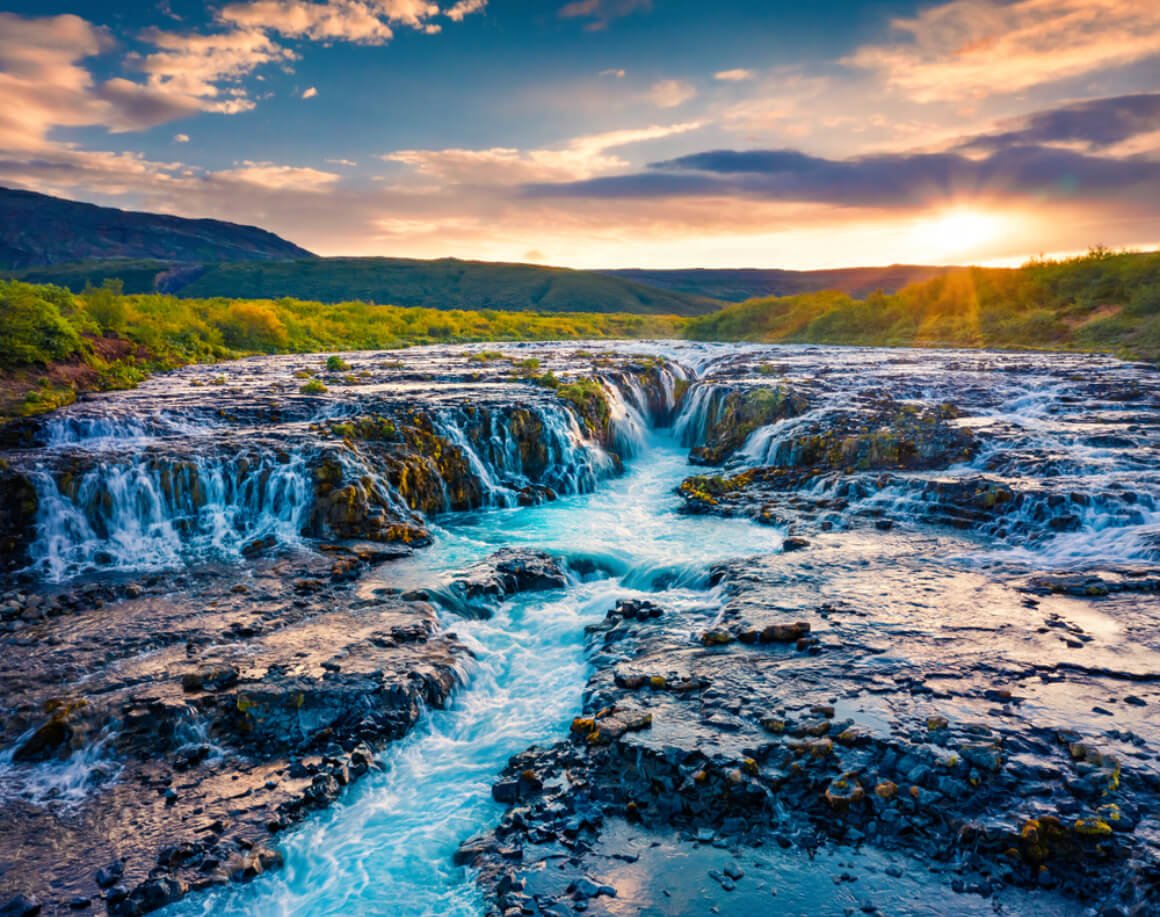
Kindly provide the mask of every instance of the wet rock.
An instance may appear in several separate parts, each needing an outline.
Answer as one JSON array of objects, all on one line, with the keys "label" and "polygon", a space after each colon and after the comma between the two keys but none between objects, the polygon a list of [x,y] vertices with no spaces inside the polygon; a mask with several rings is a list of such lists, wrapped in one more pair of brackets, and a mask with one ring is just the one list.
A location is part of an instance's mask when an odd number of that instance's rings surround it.
[{"label": "wet rock", "polygon": [[582,876],[572,882],[567,891],[574,897],[586,900],[603,896],[616,898],[617,892],[613,886],[601,883],[587,876]]},{"label": "wet rock", "polygon": [[115,904],[110,904],[109,913],[121,917],[138,917],[175,903],[180,900],[188,893],[189,887],[187,883],[178,879],[168,877],[150,878],[138,886],[123,900]]},{"label": "wet rock", "polygon": [[0,917],[34,917],[42,912],[42,905],[36,898],[22,894],[19,894],[0,905]]},{"label": "wet rock", "polygon": [[122,861],[115,861],[97,871],[94,878],[98,887],[105,889],[109,888],[118,883],[121,879],[124,873],[124,865]]},{"label": "wet rock", "polygon": [[760,643],[782,643],[795,642],[811,632],[811,624],[801,621],[787,624],[779,623],[767,625],[760,630],[759,639]]},{"label": "wet rock", "polygon": [[484,561],[470,569],[467,574],[454,582],[453,588],[469,602],[483,597],[501,599],[518,593],[563,588],[568,582],[568,576],[557,559],[546,552],[519,548],[506,548],[495,553]]}]

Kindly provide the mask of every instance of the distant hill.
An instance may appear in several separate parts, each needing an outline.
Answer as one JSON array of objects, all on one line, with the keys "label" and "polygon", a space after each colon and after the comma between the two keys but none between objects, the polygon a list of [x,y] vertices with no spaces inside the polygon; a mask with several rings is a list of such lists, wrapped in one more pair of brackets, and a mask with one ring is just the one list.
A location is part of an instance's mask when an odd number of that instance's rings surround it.
[{"label": "distant hill", "polygon": [[584,271],[527,265],[441,259],[433,261],[385,258],[313,258],[298,260],[175,265],[160,261],[102,261],[34,268],[16,272],[17,278],[36,283],[54,283],[78,291],[88,284],[99,285],[107,278],[121,279],[127,293],[160,291],[187,297],[223,297],[257,299],[294,298],[332,303],[357,300],[404,306],[452,309],[560,312],[626,313],[693,316],[718,310],[724,303],[705,297],[654,288],[622,278]]},{"label": "distant hill", "polygon": [[836,290],[859,298],[875,291],[894,292],[913,283],[924,281],[947,272],[947,267],[911,265],[892,265],[887,267],[863,267],[806,271],[771,269],[689,269],[669,270],[625,269],[600,271],[605,275],[623,278],[663,289],[730,302],[739,302],[758,297],[793,295],[824,290]]},{"label": "distant hill", "polygon": [[312,253],[265,230],[217,220],[181,218],[167,215],[127,211],[72,201],[27,191],[0,188],[0,269],[12,269],[109,259],[149,259],[170,262],[211,262],[249,260],[299,259],[312,257]]},{"label": "distant hill", "polygon": [[945,274],[948,268],[910,265],[807,271],[764,269],[615,270],[592,272],[525,264],[389,258],[321,258],[265,230],[216,220],[196,220],[96,206],[25,191],[0,188],[0,269],[29,282],[59,284],[75,291],[113,279],[121,280],[127,293],[165,292],[185,297],[294,298],[332,303],[355,300],[444,309],[489,309],[523,311],[662,314],[694,317],[715,312],[726,303],[834,289],[859,298],[877,290],[889,292]]}]

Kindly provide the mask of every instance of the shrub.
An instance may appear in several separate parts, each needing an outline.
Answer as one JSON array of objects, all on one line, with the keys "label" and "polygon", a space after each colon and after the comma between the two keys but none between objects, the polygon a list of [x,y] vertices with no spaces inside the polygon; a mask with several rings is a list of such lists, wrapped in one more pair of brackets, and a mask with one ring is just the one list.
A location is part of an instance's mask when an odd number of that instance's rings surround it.
[{"label": "shrub", "polygon": [[289,342],[289,334],[285,325],[269,306],[248,302],[236,302],[229,306],[228,313],[221,327],[224,338],[228,346],[245,351],[257,351],[273,353],[286,348]]},{"label": "shrub", "polygon": [[0,282],[0,367],[9,369],[32,365],[43,365],[75,355],[83,349],[81,339],[75,328],[61,315],[57,306],[43,297],[37,287],[16,282]]}]

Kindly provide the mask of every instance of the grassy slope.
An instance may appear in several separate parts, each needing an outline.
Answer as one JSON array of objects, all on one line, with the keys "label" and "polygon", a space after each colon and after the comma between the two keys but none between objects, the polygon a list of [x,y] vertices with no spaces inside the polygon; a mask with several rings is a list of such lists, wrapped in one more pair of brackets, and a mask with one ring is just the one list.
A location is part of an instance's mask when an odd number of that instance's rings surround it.
[{"label": "grassy slope", "polygon": [[619,277],[663,289],[708,297],[727,302],[739,302],[758,297],[785,296],[824,290],[835,290],[854,296],[865,296],[877,290],[893,292],[911,284],[924,281],[947,272],[947,267],[912,265],[892,265],[885,267],[866,267],[804,271],[772,269],[696,269],[672,270],[627,269],[602,271],[606,275]]},{"label": "grassy slope", "polygon": [[131,386],[156,370],[265,352],[320,352],[401,347],[415,344],[480,341],[666,338],[907,346],[911,345],[1105,351],[1160,362],[1160,253],[1119,254],[1097,251],[1085,257],[1059,262],[1035,262],[1017,270],[960,269],[889,295],[875,294],[860,300],[836,291],[754,300],[694,319],[661,315],[434,309],[375,305],[358,301],[329,304],[299,300],[192,299],[156,294],[120,296],[114,289],[96,289],[77,296],[64,288],[0,281],[0,418],[47,410],[73,400],[78,392]]},{"label": "grassy slope", "polygon": [[79,392],[131,387],[153,372],[196,362],[212,362],[258,353],[305,353],[405,347],[418,344],[484,341],[607,339],[682,336],[685,320],[675,316],[584,313],[541,313],[495,310],[465,311],[375,305],[357,301],[332,304],[299,300],[188,299],[158,294],[121,295],[111,288],[89,290],[80,296],[60,287],[0,281],[0,419],[48,410],[71,402]]},{"label": "grassy slope", "polygon": [[719,309],[723,303],[697,295],[654,288],[626,279],[589,272],[531,265],[464,261],[449,259],[430,261],[384,258],[328,258],[306,260],[218,263],[166,273],[170,265],[157,261],[93,262],[32,268],[16,273],[16,278],[35,283],[55,283],[79,292],[89,283],[97,287],[108,278],[123,279],[127,293],[145,293],[159,290],[196,298],[225,296],[239,298],[275,299],[288,297],[332,303],[355,300],[417,307],[559,312],[630,313],[697,316]]},{"label": "grassy slope", "polygon": [[1160,253],[1118,254],[1097,250],[1087,256],[1060,262],[1033,262],[1017,270],[964,268],[889,295],[874,294],[859,301],[837,291],[750,300],[690,321],[687,334],[697,340],[793,342],[910,346],[946,346],[1104,351],[1160,362]]},{"label": "grassy slope", "polygon": [[23,190],[0,188],[0,266],[12,268],[114,258],[156,259],[179,262],[280,259],[310,257],[310,252],[263,229],[218,220],[188,219],[164,214],[129,211],[74,201]]}]

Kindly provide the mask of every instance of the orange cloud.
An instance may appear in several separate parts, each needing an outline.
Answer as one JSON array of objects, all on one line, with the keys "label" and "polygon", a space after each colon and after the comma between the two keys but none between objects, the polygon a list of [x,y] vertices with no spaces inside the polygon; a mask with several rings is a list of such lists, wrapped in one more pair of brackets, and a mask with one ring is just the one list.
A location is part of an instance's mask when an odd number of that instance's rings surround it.
[{"label": "orange cloud", "polygon": [[903,42],[862,47],[841,61],[850,66],[879,73],[887,83],[917,102],[931,102],[1016,93],[1039,85],[1160,56],[1160,5],[1138,0],[955,0],[924,10],[912,19],[895,19],[892,26],[907,37]]}]

